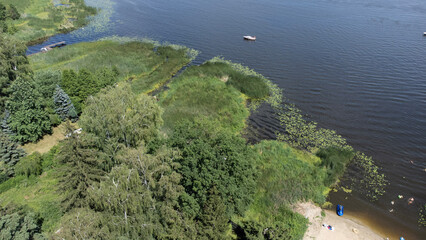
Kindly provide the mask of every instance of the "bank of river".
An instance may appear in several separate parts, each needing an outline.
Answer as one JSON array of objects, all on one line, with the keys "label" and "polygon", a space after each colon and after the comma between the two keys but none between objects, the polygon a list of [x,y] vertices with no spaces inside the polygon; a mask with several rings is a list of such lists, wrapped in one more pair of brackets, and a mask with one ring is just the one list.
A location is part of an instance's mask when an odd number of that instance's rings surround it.
[{"label": "bank of river", "polygon": [[[426,235],[425,230],[417,225],[418,210],[426,200],[426,187],[424,183],[426,147],[426,88],[424,80],[426,76],[426,57],[423,53],[426,46],[422,33],[422,25],[426,20],[426,2],[415,0],[405,2],[376,0],[365,3],[361,1],[315,1],[309,0],[295,1],[291,0],[281,1],[268,0],[263,2],[235,0],[204,3],[182,0],[171,3],[152,1],[117,1],[107,29],[93,33],[57,35],[48,40],[45,44],[64,40],[70,43],[93,40],[110,35],[137,37],[150,37],[157,40],[176,43],[203,51],[194,63],[200,63],[217,55],[222,55],[226,58],[249,66],[267,77],[284,89],[285,97],[323,127],[334,129],[345,137],[352,146],[372,156],[383,169],[390,182],[387,193],[374,204],[356,192],[331,194],[331,202],[342,203],[357,216],[380,229],[389,231],[391,236],[404,236],[408,239],[421,239]],[[271,109],[265,108],[251,118],[254,131],[259,138],[273,138],[275,132],[281,128]],[[257,42],[244,42],[241,36],[247,34],[258,35]],[[392,205],[400,193],[406,198]],[[416,200],[410,206],[405,202],[410,196]],[[29,52],[38,51],[42,45],[29,48]]]}]

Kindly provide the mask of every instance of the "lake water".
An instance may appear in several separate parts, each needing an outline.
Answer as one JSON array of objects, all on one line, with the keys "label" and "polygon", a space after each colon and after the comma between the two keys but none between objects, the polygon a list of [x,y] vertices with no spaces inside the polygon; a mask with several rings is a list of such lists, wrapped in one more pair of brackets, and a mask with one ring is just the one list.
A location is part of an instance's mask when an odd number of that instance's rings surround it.
[{"label": "lake water", "polygon": [[[407,239],[426,239],[426,230],[417,226],[419,208],[426,203],[426,38],[421,35],[426,29],[426,0],[212,0],[208,1],[178,0],[117,0],[109,9],[102,18],[110,18],[107,28],[87,27],[74,33],[54,36],[42,45],[64,40],[70,43],[92,40],[111,35],[142,37],[184,45],[202,51],[195,63],[200,63],[218,55],[253,68],[283,88],[286,99],[294,103],[313,120],[317,121],[320,126],[333,129],[346,138],[351,145],[373,157],[391,182],[386,193],[379,201],[373,203],[356,193],[335,193],[331,195],[331,202],[345,204],[345,214],[359,218],[389,237],[403,236]],[[253,128],[260,138],[273,138],[274,132],[281,128],[269,108],[260,110],[252,119]],[[243,41],[242,35],[256,35],[258,40],[254,42]],[[37,51],[41,45],[30,47],[29,53]],[[415,199],[414,204],[408,205],[406,200],[411,197]],[[403,199],[397,199],[399,194],[403,195]],[[96,3],[100,0],[87,0]]]}]

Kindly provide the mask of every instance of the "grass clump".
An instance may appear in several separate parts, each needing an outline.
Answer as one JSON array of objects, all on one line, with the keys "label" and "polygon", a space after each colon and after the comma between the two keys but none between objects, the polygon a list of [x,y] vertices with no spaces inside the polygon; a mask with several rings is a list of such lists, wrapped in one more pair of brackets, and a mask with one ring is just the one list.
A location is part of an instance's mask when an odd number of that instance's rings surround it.
[{"label": "grass clump", "polygon": [[210,120],[215,121],[224,128],[232,130],[232,132],[240,132],[245,126],[245,121],[249,115],[249,112],[245,105],[244,99],[236,89],[230,88],[223,82],[217,78],[211,77],[202,78],[193,76],[189,77],[183,76],[175,80],[169,85],[170,89],[160,95],[160,104],[164,109],[163,119],[166,130],[172,130],[176,123],[182,120],[194,120],[198,118],[206,118]]},{"label": "grass clump", "polygon": [[193,66],[189,68],[185,71],[184,76],[213,76],[220,79],[228,85],[235,87],[238,90],[252,99],[264,99],[270,95],[270,91],[268,86],[261,76],[254,75],[250,75],[245,72],[240,71],[236,69],[231,65],[225,62],[212,62],[208,61],[200,66]]}]

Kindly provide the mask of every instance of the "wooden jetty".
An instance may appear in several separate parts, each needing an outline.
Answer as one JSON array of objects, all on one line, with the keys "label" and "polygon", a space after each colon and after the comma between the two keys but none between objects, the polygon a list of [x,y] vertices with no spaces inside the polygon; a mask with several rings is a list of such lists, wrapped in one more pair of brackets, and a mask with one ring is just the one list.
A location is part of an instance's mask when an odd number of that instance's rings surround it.
[{"label": "wooden jetty", "polygon": [[62,42],[56,42],[58,43],[51,44],[47,46],[45,46],[41,48],[41,52],[46,52],[52,50],[53,48],[57,48],[62,47],[66,45],[66,42],[64,41],[60,41]]}]

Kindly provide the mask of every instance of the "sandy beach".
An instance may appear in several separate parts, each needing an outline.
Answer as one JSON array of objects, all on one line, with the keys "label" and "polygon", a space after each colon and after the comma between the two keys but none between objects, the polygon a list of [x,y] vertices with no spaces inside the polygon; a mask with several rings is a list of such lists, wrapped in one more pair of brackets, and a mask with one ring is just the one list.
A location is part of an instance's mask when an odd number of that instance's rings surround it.
[{"label": "sandy beach", "polygon": [[[300,203],[294,206],[294,210],[309,219],[310,224],[306,233],[303,239],[306,240],[359,240],[382,240],[387,238],[385,236],[381,236],[373,231],[373,230],[363,225],[362,223],[344,216],[337,216],[335,212],[328,210],[324,210],[325,216],[321,216],[322,209],[312,203],[308,202],[306,203]],[[333,226],[334,230],[329,230],[325,227],[321,226],[324,224]]]}]

